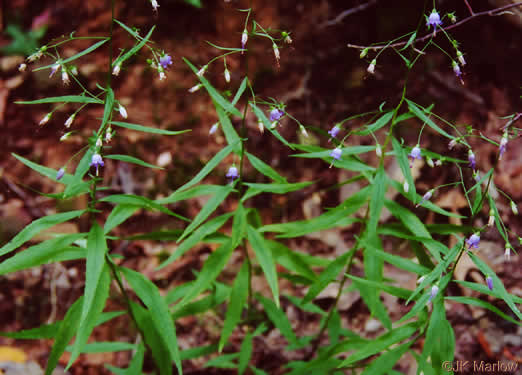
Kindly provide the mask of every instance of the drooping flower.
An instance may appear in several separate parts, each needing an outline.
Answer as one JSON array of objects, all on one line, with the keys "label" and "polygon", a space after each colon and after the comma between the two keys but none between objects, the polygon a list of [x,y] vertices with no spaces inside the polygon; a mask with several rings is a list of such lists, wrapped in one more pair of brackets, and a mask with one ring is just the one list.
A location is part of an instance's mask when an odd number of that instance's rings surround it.
[{"label": "drooping flower", "polygon": [[471,149],[469,149],[468,153],[468,157],[469,165],[474,171],[476,168],[476,161],[475,156]]},{"label": "drooping flower", "polygon": [[430,302],[434,299],[437,294],[439,290],[438,286],[437,285],[433,285],[430,292],[430,296],[428,302]]},{"label": "drooping flower", "polygon": [[427,157],[426,159],[428,166],[430,166],[432,169],[435,165],[432,158],[431,157]]},{"label": "drooping flower", "polygon": [[159,72],[159,80],[161,81],[165,79],[166,78],[166,74],[164,72],[162,68],[161,69]]},{"label": "drooping flower", "polygon": [[111,127],[109,126],[106,131],[105,136],[105,142],[108,143],[112,140],[113,132]]},{"label": "drooping flower", "polygon": [[489,290],[493,290],[493,281],[492,277],[488,275],[486,279],[486,283],[489,289]]},{"label": "drooping flower", "polygon": [[279,64],[280,57],[280,53],[278,47],[274,42],[272,46],[273,49],[277,64]]},{"label": "drooping flower", "polygon": [[157,0],[150,0],[154,11],[157,12],[157,8],[159,7],[159,3],[158,5]]},{"label": "drooping flower", "polygon": [[119,112],[121,116],[125,119],[128,117],[128,114],[125,108],[125,107],[120,104],[119,105]]},{"label": "drooping flower", "polygon": [[273,108],[270,113],[269,118],[269,119],[271,122],[278,121],[284,114],[285,113],[281,110],[277,108]]},{"label": "drooping flower", "polygon": [[495,221],[495,213],[493,209],[492,208],[489,212],[488,226],[491,227],[494,225]]},{"label": "drooping flower", "polygon": [[239,177],[238,170],[234,165],[230,167],[226,175],[226,177],[230,179],[230,182],[232,182],[237,178]]},{"label": "drooping flower", "polygon": [[34,53],[30,55],[27,59],[28,62],[33,62],[40,59],[43,55],[44,50],[43,49],[44,47],[41,48],[41,49]]},{"label": "drooping flower", "polygon": [[367,69],[367,72],[371,74],[374,74],[375,73],[376,59],[373,59]]},{"label": "drooping flower", "polygon": [[452,62],[452,67],[455,74],[462,84],[464,84],[464,82],[462,78],[462,73],[459,66],[457,62],[453,61]]},{"label": "drooping flower", "polygon": [[[244,51],[247,41],[248,41],[248,33],[246,29],[247,28],[245,28],[242,34],[241,41],[241,47]],[[243,52],[243,51],[241,52],[242,54]]]},{"label": "drooping flower", "polygon": [[75,118],[76,114],[72,114],[72,115],[68,117],[68,118],[65,122],[64,124],[66,128],[69,128],[72,124]]},{"label": "drooping flower", "polygon": [[61,65],[57,63],[53,65],[52,64],[51,71],[49,77],[50,78],[59,70],[60,66]]},{"label": "drooping flower", "polygon": [[18,68],[18,69],[20,72],[24,72],[26,70],[27,66],[27,64],[23,63],[21,63]]},{"label": "drooping flower", "polygon": [[265,133],[264,132],[264,125],[262,121],[258,121],[258,128],[261,134]]},{"label": "drooping flower", "polygon": [[333,159],[338,160],[341,158],[342,153],[342,149],[338,147],[331,151],[330,155]]},{"label": "drooping flower", "polygon": [[421,151],[418,144],[411,150],[411,151],[408,157],[410,160],[410,168],[411,168],[415,159],[417,159],[422,160],[421,153]]},{"label": "drooping flower", "polygon": [[457,145],[458,141],[458,140],[454,138],[454,139],[451,140],[448,145],[448,148],[451,150]]},{"label": "drooping flower", "polygon": [[432,189],[430,190],[424,194],[421,200],[416,206],[417,207],[418,207],[424,203],[425,201],[429,201],[431,198],[433,194],[434,190]]},{"label": "drooping flower", "polygon": [[172,59],[170,55],[166,54],[164,54],[164,55],[160,57],[160,64],[163,69],[167,69],[169,65],[172,65]]},{"label": "drooping flower", "polygon": [[341,129],[339,125],[338,124],[334,126],[328,132],[331,138],[336,138]]},{"label": "drooping flower", "polygon": [[377,157],[380,157],[378,158],[382,157],[382,150],[381,145],[377,143],[375,152],[376,152]]},{"label": "drooping flower", "polygon": [[100,154],[96,153],[94,153],[91,159],[90,166],[91,167],[93,167],[93,165],[96,169],[96,175],[98,175],[99,169],[99,167],[103,167],[104,165],[103,159],[102,158]]},{"label": "drooping flower", "polygon": [[64,69],[62,69],[62,81],[64,85],[69,85],[70,81],[69,76],[66,70]]},{"label": "drooping flower", "polygon": [[303,136],[307,137],[309,136],[304,126],[300,125],[300,130]]},{"label": "drooping flower", "polygon": [[511,259],[511,248],[509,244],[506,244],[504,256],[505,261],[510,261]]},{"label": "drooping flower", "polygon": [[472,247],[476,249],[478,249],[480,241],[480,237],[479,234],[476,233],[472,235],[466,240],[467,247],[471,250]]},{"label": "drooping flower", "polygon": [[505,153],[507,144],[508,142],[508,134],[509,133],[505,132],[502,137],[500,142],[499,153],[499,160],[501,160],[504,153]]},{"label": "drooping flower", "polygon": [[466,62],[464,58],[463,53],[459,50],[457,50],[457,54],[456,52],[457,58],[458,60],[461,65],[464,66],[466,65]]},{"label": "drooping flower", "polygon": [[473,173],[473,177],[476,183],[480,182],[481,179],[480,174],[477,170],[474,170]]},{"label": "drooping flower", "polygon": [[429,30],[430,26],[434,28],[434,32],[436,32],[436,29],[438,25],[439,27],[442,23],[439,13],[434,9],[433,9],[431,13],[427,19],[426,25]]},{"label": "drooping flower", "polygon": [[61,141],[59,142],[66,141],[72,134],[72,132],[68,132],[64,134],[60,137],[59,141]]},{"label": "drooping flower", "polygon": [[63,167],[61,168],[57,171],[56,178],[56,180],[60,180],[64,175],[65,174],[65,170]]}]

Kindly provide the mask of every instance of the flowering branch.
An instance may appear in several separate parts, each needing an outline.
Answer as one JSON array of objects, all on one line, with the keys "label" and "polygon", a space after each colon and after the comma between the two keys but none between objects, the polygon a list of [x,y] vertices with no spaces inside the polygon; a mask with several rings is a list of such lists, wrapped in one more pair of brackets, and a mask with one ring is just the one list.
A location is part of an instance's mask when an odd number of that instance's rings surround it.
[{"label": "flowering branch", "polygon": [[[484,16],[496,16],[500,13],[509,9],[514,8],[518,6],[522,6],[522,2],[517,2],[505,6],[490,10],[476,13],[472,13],[469,17],[465,18],[458,22],[443,29],[446,30],[450,30],[458,27],[477,17]],[[348,43],[347,46],[350,48],[374,50],[379,50],[390,47],[394,48],[404,46],[409,42],[404,40],[403,42],[398,42],[391,44],[372,46],[362,46]],[[427,34],[414,40],[414,42],[421,42],[430,39],[433,35],[433,31]]]}]

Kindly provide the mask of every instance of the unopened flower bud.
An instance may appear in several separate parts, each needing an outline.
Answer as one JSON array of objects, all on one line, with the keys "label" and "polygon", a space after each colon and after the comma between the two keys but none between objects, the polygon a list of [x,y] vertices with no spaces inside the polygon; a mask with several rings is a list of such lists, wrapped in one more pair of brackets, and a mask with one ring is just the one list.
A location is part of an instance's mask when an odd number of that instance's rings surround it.
[{"label": "unopened flower bud", "polygon": [[202,84],[198,84],[192,87],[188,90],[190,92],[188,93],[193,93],[199,90],[202,86]]},{"label": "unopened flower bud", "polygon": [[427,275],[424,275],[418,278],[420,279],[417,280],[417,284],[420,284],[425,280],[426,276]]},{"label": "unopened flower bud", "polygon": [[[246,44],[248,40],[248,33],[246,29],[247,28],[245,28],[242,34],[241,43],[241,48],[244,49],[245,49]],[[243,53],[243,52],[244,51],[240,52]]]},{"label": "unopened flower bud", "polygon": [[425,193],[421,201],[415,206],[418,207],[426,201],[429,201],[431,198],[433,194],[434,190],[432,189]]},{"label": "unopened flower bud", "polygon": [[305,128],[301,125],[300,124],[300,128],[302,135],[303,133],[303,136],[307,137],[309,136]]},{"label": "unopened flower bud", "polygon": [[150,0],[151,2],[152,8],[153,6],[153,11],[157,12],[157,8],[159,7],[159,3],[158,5],[157,0]]},{"label": "unopened flower bud", "polygon": [[409,191],[409,185],[407,181],[405,181],[403,185],[403,189],[405,193],[408,193]]},{"label": "unopened flower bud", "polygon": [[108,143],[112,140],[112,128],[109,126],[106,131],[105,136],[105,142]]},{"label": "unopened flower bud", "polygon": [[73,66],[75,65],[71,66],[70,71],[71,74],[75,76],[79,75],[78,74],[78,70],[77,66]]},{"label": "unopened flower bud", "polygon": [[197,76],[200,77],[202,77],[208,68],[208,65],[203,66],[197,73]]},{"label": "unopened flower bud", "polygon": [[511,209],[514,215],[518,215],[518,209],[516,203],[513,201],[510,202]]},{"label": "unopened flower bud", "polygon": [[209,131],[209,135],[210,135],[214,134],[217,130],[219,126],[219,123],[217,122],[214,124],[213,124]]},{"label": "unopened flower bud", "polygon": [[225,80],[228,84],[230,82],[231,78],[231,76],[229,70],[226,68],[225,67],[224,74]]},{"label": "unopened flower bud", "polygon": [[380,157],[378,158],[382,157],[382,149],[380,144],[377,144],[376,146],[376,150],[375,150],[377,157]]},{"label": "unopened flower bud", "polygon": [[96,141],[96,147],[99,148],[101,147],[103,143],[102,142],[101,138],[98,138]]},{"label": "unopened flower bud", "polygon": [[20,72],[24,72],[26,70],[27,66],[25,63],[23,63],[19,65],[18,69]]},{"label": "unopened flower bud", "polygon": [[435,297],[438,293],[439,289],[437,285],[433,285],[430,292],[430,296],[428,302],[431,302]]},{"label": "unopened flower bud", "polygon": [[489,289],[489,290],[493,290],[493,281],[492,277],[488,275],[486,279],[486,283]]},{"label": "unopened flower bud", "polygon": [[60,180],[64,175],[65,173],[65,169],[63,168],[61,168],[57,171],[56,180]]},{"label": "unopened flower bud", "polygon": [[456,146],[458,142],[457,139],[455,139],[455,138],[451,140],[448,145],[448,148],[451,150]]},{"label": "unopened flower bud", "polygon": [[508,142],[508,133],[506,132],[505,131],[500,141],[499,154],[499,160],[501,160],[504,153],[505,153],[507,144]]},{"label": "unopened flower bud", "polygon": [[361,52],[360,54],[360,58],[362,59],[367,55],[369,50],[368,48],[364,48]]},{"label": "unopened flower bud", "polygon": [[375,70],[376,63],[376,59],[373,59],[369,66],[368,65],[367,71],[368,73],[373,74],[374,74]]},{"label": "unopened flower bud", "polygon": [[451,23],[453,23],[453,24],[457,22],[457,18],[454,13],[448,13],[448,17]]},{"label": "unopened flower bud", "polygon": [[43,117],[39,123],[40,126],[44,125],[51,119],[52,113],[49,113],[47,114]]},{"label": "unopened flower bud", "polygon": [[471,250],[472,247],[476,249],[478,249],[480,241],[480,233],[474,233],[466,240],[466,244],[467,244],[469,250]]},{"label": "unopened flower bud", "polygon": [[70,81],[69,78],[69,76],[66,70],[62,68],[62,81],[64,85],[69,85]]},{"label": "unopened flower bud", "polygon": [[65,141],[71,136],[72,132],[68,132],[66,133],[60,137],[59,141],[61,141],[59,142]]},{"label": "unopened flower bud", "polygon": [[64,124],[66,128],[69,128],[72,124],[75,118],[76,114],[72,114],[72,115],[68,117],[68,118],[65,122]]},{"label": "unopened flower bud", "polygon": [[262,121],[259,121],[258,124],[258,128],[261,134],[265,133],[264,132],[264,125]]},{"label": "unopened flower bud", "polygon": [[438,158],[435,162],[435,166],[441,166],[442,165],[442,161],[439,159]]},{"label": "unopened flower bud", "polygon": [[121,70],[121,62],[118,62],[113,68],[112,73],[114,76],[118,76]]},{"label": "unopened flower bud", "polygon": [[511,246],[508,244],[506,244],[504,255],[504,256],[505,261],[510,261],[511,259]]},{"label": "unopened flower bud", "polygon": [[427,164],[432,168],[434,167],[434,163],[432,159],[429,157],[427,157],[426,160],[427,160]]},{"label": "unopened flower bud", "polygon": [[59,64],[55,64],[51,67],[51,71],[49,77],[50,78],[59,70],[60,66]]},{"label": "unopened flower bud", "polygon": [[495,221],[495,213],[493,209],[492,208],[489,212],[488,226],[491,227],[494,225]]},{"label": "unopened flower bud", "polygon": [[453,70],[455,74],[462,84],[464,84],[464,82],[462,78],[462,73],[459,66],[457,62],[453,61],[452,60],[452,64]]},{"label": "unopened flower bud", "polygon": [[119,105],[119,112],[121,116],[125,119],[128,117],[128,114],[125,108],[126,107],[123,107],[120,103]]},{"label": "unopened flower bud", "polygon": [[277,62],[279,63],[280,57],[280,53],[278,47],[274,42],[272,46],[274,53],[275,57]]},{"label": "unopened flower bud", "polygon": [[462,53],[460,50],[457,50],[457,58],[459,62],[462,66],[465,66],[466,64],[466,62]]}]

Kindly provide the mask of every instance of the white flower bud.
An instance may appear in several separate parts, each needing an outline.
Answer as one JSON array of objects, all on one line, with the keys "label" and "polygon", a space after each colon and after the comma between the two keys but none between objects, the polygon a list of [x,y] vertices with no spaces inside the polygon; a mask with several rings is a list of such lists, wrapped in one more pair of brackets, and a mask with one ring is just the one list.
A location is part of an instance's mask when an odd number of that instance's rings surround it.
[{"label": "white flower bud", "polygon": [[43,117],[39,123],[40,126],[44,125],[51,119],[52,113],[49,113],[47,114]]},{"label": "white flower bud", "polygon": [[427,158],[427,164],[432,168],[434,167],[434,163],[432,159],[428,157]]},{"label": "white flower bud", "polygon": [[216,124],[213,124],[209,131],[209,135],[210,135],[214,134],[217,130],[219,126],[219,123],[214,123]]},{"label": "white flower bud", "polygon": [[258,124],[258,128],[261,134],[265,133],[264,132],[264,125],[262,121],[259,121]]},{"label": "white flower bud", "polygon": [[405,193],[408,193],[409,191],[409,185],[407,181],[405,181],[403,185],[403,189]]},{"label": "white flower bud", "polygon": [[488,226],[491,227],[494,225],[495,221],[495,217],[494,210],[491,209],[489,213]]},{"label": "white flower bud", "polygon": [[382,149],[380,144],[377,144],[376,149],[375,151],[377,156],[380,158],[382,155]]},{"label": "white flower bud", "polygon": [[70,82],[69,77],[69,76],[66,70],[62,69],[62,81],[64,85],[69,85]]},{"label": "white flower bud", "polygon": [[511,209],[514,215],[518,215],[518,209],[516,203],[513,201],[510,202],[511,208]]},{"label": "white flower bud", "polygon": [[425,275],[421,276],[417,281],[417,284],[420,284],[425,280],[426,276]]},{"label": "white flower bud", "polygon": [[68,132],[66,133],[59,138],[60,142],[65,141],[71,136],[72,132]]},{"label": "white flower bud", "polygon": [[466,64],[466,62],[463,55],[461,51],[457,50],[457,58],[459,62],[462,66],[465,66]]},{"label": "white flower bud", "polygon": [[203,66],[197,73],[198,78],[199,77],[203,76],[206,71],[208,67],[208,65]]},{"label": "white flower bud", "polygon": [[118,76],[120,72],[121,68],[121,62],[118,62],[113,68],[112,73],[114,76]]},{"label": "white flower bud", "polygon": [[369,50],[370,49],[366,48],[362,50],[360,54],[360,59],[363,59],[367,54]]},{"label": "white flower bud", "polygon": [[457,140],[455,139],[453,139],[449,142],[448,147],[451,151],[457,144]]},{"label": "white flower bud", "polygon": [[224,76],[227,83],[229,83],[231,79],[230,73],[228,69],[225,68],[224,72]]},{"label": "white flower bud", "polygon": [[367,72],[371,74],[374,74],[375,70],[376,63],[376,59],[374,59],[370,64],[367,69]]},{"label": "white flower bud", "polygon": [[162,71],[160,71],[159,74],[159,80],[161,81],[165,79],[166,77],[165,73]]},{"label": "white flower bud", "polygon": [[119,105],[119,112],[121,116],[125,119],[128,117],[128,114],[125,108],[120,104]]},{"label": "white flower bud", "polygon": [[105,136],[105,142],[108,143],[112,140],[112,128],[109,126],[106,131]]},{"label": "white flower bud", "polygon": [[[246,44],[248,40],[248,33],[246,29],[245,28],[242,34],[241,43],[241,48],[244,49],[245,49]],[[243,53],[243,52],[244,51],[240,52]]]},{"label": "white flower bud", "polygon": [[157,8],[159,7],[159,3],[158,5],[157,0],[150,0],[154,11],[157,12]]},{"label": "white flower bud", "polygon": [[18,69],[20,72],[24,72],[26,70],[27,66],[25,63],[23,63],[19,65]]},{"label": "white flower bud", "polygon": [[276,60],[279,61],[280,59],[280,53],[278,47],[274,42],[272,46]]},{"label": "white flower bud", "polygon": [[101,147],[103,143],[102,142],[101,138],[98,138],[96,141],[96,147],[99,148]]},{"label": "white flower bud", "polygon": [[508,244],[506,244],[504,256],[505,261],[510,261],[511,259],[511,246]]},{"label": "white flower bud", "polygon": [[303,136],[307,137],[309,136],[306,130],[303,126],[300,126],[301,134],[302,132]]},{"label": "white flower bud", "polygon": [[435,166],[441,166],[442,165],[442,161],[439,159],[438,158],[435,162]]},{"label": "white flower bud", "polygon": [[202,86],[201,84],[198,84],[192,87],[188,90],[189,93],[193,93],[199,90]]},{"label": "white flower bud", "polygon": [[72,124],[75,118],[76,114],[73,114],[70,116],[69,117],[64,124],[66,128],[69,128]]}]

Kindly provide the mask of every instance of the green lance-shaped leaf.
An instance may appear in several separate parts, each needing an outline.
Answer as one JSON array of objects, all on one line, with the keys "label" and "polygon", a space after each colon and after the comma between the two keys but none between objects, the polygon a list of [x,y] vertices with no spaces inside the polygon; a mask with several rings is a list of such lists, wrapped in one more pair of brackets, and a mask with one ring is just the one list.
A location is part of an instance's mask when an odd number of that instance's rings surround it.
[{"label": "green lance-shaped leaf", "polygon": [[111,365],[106,364],[105,367],[112,372],[117,375],[142,375],[142,371],[143,367],[145,351],[145,345],[143,342],[139,342],[136,353],[134,353],[132,358],[127,369],[123,369],[115,367]]},{"label": "green lance-shaped leaf", "polygon": [[164,135],[178,135],[192,131],[189,129],[178,131],[173,131],[162,129],[155,128],[131,123],[116,121],[110,121],[110,124],[129,129],[141,132],[153,134]]},{"label": "green lance-shaped leaf", "polygon": [[297,338],[294,332],[293,332],[291,324],[286,315],[272,300],[266,298],[259,294],[256,294],[256,298],[263,306],[269,318],[279,330],[284,337],[288,340],[290,344],[297,344]]},{"label": "green lance-shaped leaf", "polygon": [[197,229],[182,242],[179,245],[173,253],[163,262],[157,267],[157,270],[161,269],[171,263],[175,261],[184,254],[192,248],[198,243],[206,236],[216,232],[220,228],[224,225],[227,220],[232,216],[232,212],[227,214],[221,215],[208,221]]},{"label": "green lance-shaped leaf", "polygon": [[234,189],[232,185],[227,185],[219,188],[213,196],[207,201],[198,214],[185,230],[181,236],[176,242],[179,242],[189,235],[214,212],[217,208],[226,198]]},{"label": "green lance-shaped leaf", "polygon": [[105,100],[104,111],[101,125],[100,126],[98,131],[97,138],[101,136],[100,132],[105,129],[105,125],[109,122],[112,117],[113,110],[114,106],[114,100],[115,102],[114,94],[113,90],[110,88],[108,88],[106,93]]},{"label": "green lance-shaped leaf", "polygon": [[[61,253],[69,250],[70,245],[76,241],[85,237],[85,233],[80,233],[76,234],[64,235],[50,239],[39,244],[30,247],[20,252],[0,263],[0,275],[2,275],[37,266],[51,262],[60,257]],[[78,249],[80,254],[84,253],[83,249]]]},{"label": "green lance-shaped leaf", "polygon": [[130,301],[130,307],[136,319],[139,329],[143,334],[145,343],[151,352],[157,367],[160,375],[172,375],[172,361],[170,353],[164,340],[157,329],[157,325],[154,321],[151,311],[144,308],[139,304]]},{"label": "green lance-shaped leaf", "polygon": [[395,111],[390,111],[381,116],[377,121],[372,124],[368,125],[367,125],[365,129],[357,132],[355,132],[355,134],[360,135],[367,135],[375,132],[388,124],[388,123],[392,118],[394,114]]},{"label": "green lance-shaped leaf", "polygon": [[[137,53],[149,40],[156,26],[152,26],[147,35],[138,43],[134,46],[128,51],[124,54],[116,59],[113,63],[113,67],[114,66],[118,64],[121,64],[128,59]],[[118,24],[122,25],[119,21]]]},{"label": "green lance-shaped leaf", "polygon": [[408,188],[407,196],[409,197],[410,201],[414,202],[417,195],[416,192],[415,183],[411,174],[411,170],[409,166],[409,163],[407,155],[406,150],[402,148],[402,147],[396,138],[392,136],[392,144],[395,156],[397,159],[398,163],[409,189]]},{"label": "green lance-shaped leaf", "polygon": [[[108,41],[109,41],[109,38],[100,41],[92,45],[86,49],[70,57],[60,61],[61,64],[66,64],[79,58],[91,52],[100,47]],[[49,68],[56,64],[55,63],[34,69],[35,72]]]},{"label": "green lance-shaped leaf", "polygon": [[239,154],[241,150],[240,138],[231,121],[229,116],[221,106],[214,101],[214,105],[215,105],[221,127],[225,136],[228,145],[235,145],[234,149],[234,153]]},{"label": "green lance-shaped leaf", "polygon": [[183,298],[176,306],[176,310],[189,302],[210,286],[225,267],[234,249],[233,242],[229,239],[215,251],[210,254],[192,287]]},{"label": "green lance-shaped leaf", "polygon": [[[415,114],[416,118],[417,117],[438,133],[450,139],[451,139],[455,138],[453,137],[433,122],[425,113],[427,110],[419,106],[415,103],[407,99],[406,100],[410,111]],[[428,114],[430,113],[428,110]]]},{"label": "green lance-shaped leaf", "polygon": [[99,201],[109,202],[117,204],[137,206],[149,210],[156,210],[163,213],[177,218],[185,221],[190,222],[190,220],[182,216],[175,213],[154,201],[149,199],[142,196],[135,195],[131,194],[113,194],[115,195],[110,195],[103,198]]},{"label": "green lance-shaped leaf", "polygon": [[103,104],[103,101],[97,98],[82,96],[84,95],[71,95],[67,96],[48,97],[31,101],[16,101],[15,104],[35,104],[56,103],[71,103],[94,104]]},{"label": "green lance-shaped leaf", "polygon": [[444,298],[447,301],[454,301],[459,303],[466,304],[483,308],[488,310],[496,314],[503,319],[517,325],[522,326],[521,322],[512,318],[490,303],[477,298],[460,296],[449,296]]},{"label": "green lance-shaped leaf", "polygon": [[[81,353],[88,352],[87,346],[87,341],[98,321],[105,306],[109,293],[109,289],[111,280],[108,265],[104,264],[100,277],[95,290],[91,305],[84,318],[83,313],[83,309],[75,341],[72,350],[71,356],[66,369],[68,369],[78,357]],[[86,306],[86,301],[85,298],[83,308]],[[89,277],[87,273],[87,281]],[[89,269],[88,267],[86,274],[89,270]]]},{"label": "green lance-shaped leaf", "polygon": [[522,319],[522,314],[513,301],[513,299],[509,293],[508,293],[503,284],[494,271],[481,259],[472,252],[468,251],[468,254],[472,260],[477,266],[483,274],[491,277],[493,281],[493,289],[496,293],[510,308],[516,316],[520,319]]},{"label": "green lance-shaped leaf", "polygon": [[105,158],[110,159],[117,160],[125,162],[139,165],[145,167],[153,169],[165,169],[162,167],[160,167],[146,162],[138,158],[127,155],[111,154],[113,155],[105,155]]},{"label": "green lance-shaped leaf", "polygon": [[330,283],[338,276],[341,271],[346,265],[347,260],[351,253],[355,251],[355,249],[350,250],[352,251],[348,251],[339,257],[332,261],[330,263],[319,276],[316,282],[311,285],[307,293],[303,299],[303,304],[306,304],[310,302]]},{"label": "green lance-shaped leaf", "polygon": [[[227,156],[234,150],[235,146],[236,145],[232,144],[224,148],[215,155],[197,174],[194,178],[179,188],[178,188],[176,192],[171,195],[172,196],[177,193],[187,189],[195,185],[204,179],[216,166],[220,164],[223,159]],[[169,197],[164,200],[168,202]]]},{"label": "green lance-shaped leaf", "polygon": [[149,311],[154,325],[167,347],[171,360],[176,364],[179,374],[182,374],[181,361],[177,341],[175,326],[170,314],[168,306],[163,298],[162,298],[156,285],[139,273],[130,269],[122,267],[120,269],[131,286],[134,291],[147,307]]},{"label": "green lance-shaped leaf", "polygon": [[[214,101],[222,107],[226,111],[238,117],[242,117],[241,113],[216,90],[203,75],[198,76],[198,77],[202,84],[205,88]],[[184,58],[183,59],[185,62],[196,75],[198,72],[198,70],[188,59]]]},{"label": "green lance-shaped leaf", "polygon": [[107,218],[104,225],[104,233],[107,234],[112,230],[132,216],[134,213],[140,209],[140,207],[135,205],[124,204],[120,204],[115,206]]},{"label": "green lance-shaped leaf", "polygon": [[394,344],[395,344],[412,336],[418,329],[418,322],[414,322],[401,326],[373,340],[366,344],[361,345],[358,350],[341,363],[339,367],[344,367],[350,365],[368,357],[381,352],[387,349]]},{"label": "green lance-shaped leaf", "polygon": [[273,295],[276,306],[279,308],[279,291],[276,268],[272,253],[264,238],[256,229],[249,225],[247,228],[247,234],[248,240],[254,251],[261,267],[264,273]]},{"label": "green lance-shaped leaf", "polygon": [[361,375],[381,375],[390,374],[389,371],[394,367],[397,362],[409,348],[414,342],[413,340],[386,352],[379,357],[375,360],[365,369]]},{"label": "green lance-shaped leaf", "polygon": [[51,375],[58,363],[59,359],[65,350],[70,341],[76,333],[78,328],[82,310],[83,300],[83,295],[70,307],[65,316],[56,333],[56,338],[50,353],[45,371],[45,375]]},{"label": "green lance-shaped leaf", "polygon": [[234,329],[241,320],[241,313],[247,301],[248,293],[248,289],[249,271],[248,264],[244,262],[235,280],[233,285],[222,331],[219,343],[219,353],[223,350],[224,346]]},{"label": "green lance-shaped leaf", "polygon": [[276,182],[282,184],[286,184],[287,182],[286,178],[282,176],[270,166],[263,161],[252,154],[246,151],[246,155],[251,165],[258,171],[264,175],[270,178]]},{"label": "green lance-shaped leaf", "polygon": [[81,216],[86,210],[78,210],[46,216],[36,220],[27,226],[12,239],[0,249],[0,256],[4,255],[16,249],[39,233],[49,228],[77,217]]}]

